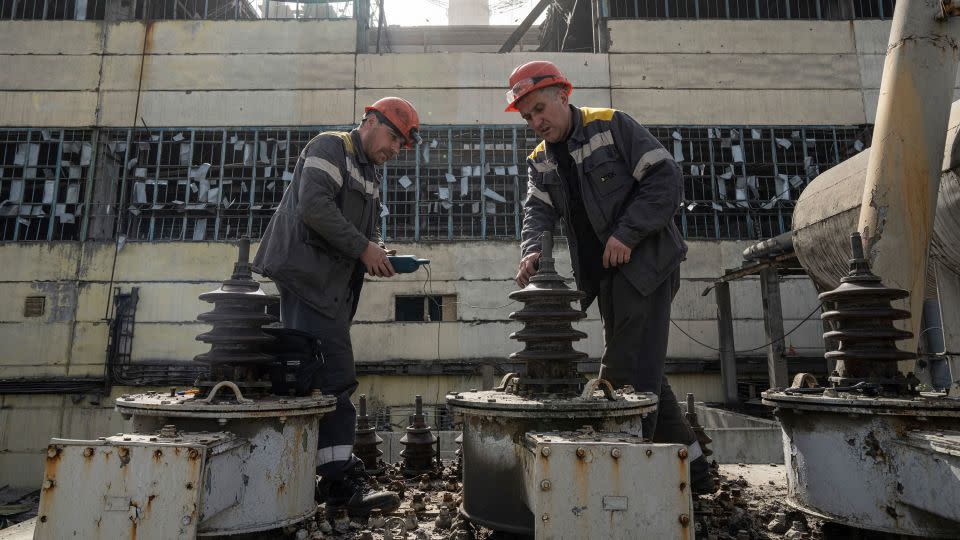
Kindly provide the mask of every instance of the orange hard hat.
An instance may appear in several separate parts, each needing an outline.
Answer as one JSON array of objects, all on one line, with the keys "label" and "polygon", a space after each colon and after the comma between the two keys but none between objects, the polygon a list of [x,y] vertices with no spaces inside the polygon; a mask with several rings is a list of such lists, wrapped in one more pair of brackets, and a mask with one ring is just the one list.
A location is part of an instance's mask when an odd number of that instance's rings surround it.
[{"label": "orange hard hat", "polygon": [[568,96],[569,96],[573,88],[571,83],[553,63],[548,61],[532,61],[519,66],[511,74],[509,80],[509,89],[506,93],[508,105],[504,112],[517,112],[516,104],[522,97],[535,90],[556,85],[563,85]]},{"label": "orange hard hat", "polygon": [[387,125],[403,137],[407,148],[411,148],[416,144],[420,144],[421,140],[419,133],[420,124],[418,115],[413,105],[405,99],[397,97],[384,97],[369,106],[365,107],[365,114],[375,110]]}]

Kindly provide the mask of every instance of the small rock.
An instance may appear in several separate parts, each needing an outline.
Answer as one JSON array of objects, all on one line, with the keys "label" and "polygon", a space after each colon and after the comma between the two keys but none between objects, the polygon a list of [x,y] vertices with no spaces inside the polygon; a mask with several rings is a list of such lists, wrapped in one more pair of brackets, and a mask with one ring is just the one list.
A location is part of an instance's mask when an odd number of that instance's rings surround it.
[{"label": "small rock", "polygon": [[767,531],[778,534],[783,534],[788,530],[787,515],[783,512],[778,512],[771,521],[767,524]]}]

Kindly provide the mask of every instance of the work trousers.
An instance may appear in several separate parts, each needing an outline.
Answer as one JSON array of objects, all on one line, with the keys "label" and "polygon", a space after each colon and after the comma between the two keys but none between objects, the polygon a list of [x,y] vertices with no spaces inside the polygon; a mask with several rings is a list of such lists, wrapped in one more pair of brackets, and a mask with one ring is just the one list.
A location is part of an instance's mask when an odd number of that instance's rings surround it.
[{"label": "work trousers", "polygon": [[323,315],[287,289],[279,285],[281,321],[285,328],[308,332],[316,337],[322,357],[322,366],[315,372],[311,385],[311,389],[318,389],[324,394],[337,397],[336,409],[320,418],[318,443],[317,474],[331,480],[339,480],[359,460],[352,453],[355,437],[357,412],[350,398],[358,385],[350,335],[352,298],[348,298],[342,303],[340,312],[333,318]]},{"label": "work trousers", "polygon": [[[630,385],[637,391],[654,393],[659,399],[657,409],[642,420],[643,436],[657,443],[678,443],[690,446],[690,457],[695,460],[702,455],[702,450],[683,414],[665,375],[665,367],[672,300],[680,286],[679,268],[649,295],[642,295],[619,270],[612,270],[602,279],[598,300],[604,330],[605,346],[601,361],[603,365],[603,377],[615,387]],[[691,464],[692,477],[707,472],[705,458]]]}]

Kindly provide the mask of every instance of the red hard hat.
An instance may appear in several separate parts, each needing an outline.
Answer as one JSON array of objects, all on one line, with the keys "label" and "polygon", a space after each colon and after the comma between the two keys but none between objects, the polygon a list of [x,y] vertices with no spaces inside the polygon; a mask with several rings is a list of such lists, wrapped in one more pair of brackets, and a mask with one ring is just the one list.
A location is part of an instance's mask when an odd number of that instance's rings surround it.
[{"label": "red hard hat", "polygon": [[382,115],[388,125],[398,133],[405,138],[405,144],[406,148],[412,148],[414,144],[419,144],[421,140],[419,133],[420,126],[418,114],[412,104],[403,98],[395,97],[384,97],[369,106],[365,107],[365,114],[375,110]]},{"label": "red hard hat", "polygon": [[517,67],[512,73],[509,79],[509,89],[506,94],[509,105],[504,112],[517,112],[516,103],[527,94],[535,90],[556,85],[563,85],[568,96],[569,96],[573,88],[571,83],[553,63],[548,61],[532,61]]}]

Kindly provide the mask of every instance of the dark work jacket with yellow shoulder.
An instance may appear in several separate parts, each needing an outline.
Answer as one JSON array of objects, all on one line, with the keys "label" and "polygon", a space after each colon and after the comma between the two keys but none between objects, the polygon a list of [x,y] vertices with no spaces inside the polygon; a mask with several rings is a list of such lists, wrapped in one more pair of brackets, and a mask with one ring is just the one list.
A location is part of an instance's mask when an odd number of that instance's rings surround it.
[{"label": "dark work jacket with yellow shoulder", "polygon": [[[648,295],[677,268],[685,257],[687,248],[674,221],[682,200],[682,173],[672,156],[647,130],[625,112],[604,108],[580,108],[570,105],[573,123],[567,144],[575,166],[576,178],[564,179],[558,174],[556,161],[543,141],[528,157],[528,196],[525,202],[522,232],[522,256],[540,250],[540,234],[544,231],[553,231],[560,217],[569,227],[571,207],[565,181],[578,181],[584,207],[593,231],[604,246],[612,235],[632,249],[630,261],[618,269],[641,294]],[[599,283],[584,283],[580,269],[599,261],[581,261],[577,253],[576,235],[568,234],[576,285],[588,294],[583,304],[585,309],[599,293]]]},{"label": "dark work jacket with yellow shoulder", "polygon": [[[318,311],[332,318],[348,307],[355,313],[363,280],[363,269],[358,260],[370,240],[380,244],[379,223],[380,206],[379,193],[380,181],[374,164],[367,159],[362,147],[358,130],[348,132],[327,132],[317,135],[306,145],[297,162],[292,180],[265,231],[252,265],[254,270],[289,290]],[[351,306],[343,304],[349,299],[353,302]]]}]

